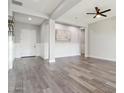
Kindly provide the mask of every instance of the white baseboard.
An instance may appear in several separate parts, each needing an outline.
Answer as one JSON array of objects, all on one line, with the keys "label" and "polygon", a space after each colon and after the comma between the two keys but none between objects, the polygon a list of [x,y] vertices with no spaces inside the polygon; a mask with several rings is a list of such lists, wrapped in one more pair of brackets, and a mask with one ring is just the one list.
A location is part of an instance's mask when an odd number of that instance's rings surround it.
[{"label": "white baseboard", "polygon": [[56,58],[67,57],[79,56],[82,54],[80,53],[76,53],[78,54],[67,55],[59,56],[54,57]]},{"label": "white baseboard", "polygon": [[99,59],[104,60],[113,61],[111,62],[116,62],[116,59],[105,58],[96,56],[88,55],[88,57]]}]

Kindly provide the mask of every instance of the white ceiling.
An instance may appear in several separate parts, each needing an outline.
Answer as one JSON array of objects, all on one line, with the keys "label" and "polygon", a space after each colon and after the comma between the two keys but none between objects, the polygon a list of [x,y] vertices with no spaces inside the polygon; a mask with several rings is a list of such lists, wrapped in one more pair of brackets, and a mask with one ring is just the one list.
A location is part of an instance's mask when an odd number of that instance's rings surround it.
[{"label": "white ceiling", "polygon": [[[24,14],[16,13],[14,13],[15,17],[15,20],[19,22],[31,24],[38,25],[39,25],[45,20],[42,18],[33,16]],[[28,20],[29,16],[32,20]]]},{"label": "white ceiling", "polygon": [[[10,0],[8,1],[12,1],[10,2],[9,3],[9,12],[8,12],[10,16],[12,16],[12,12],[17,13],[15,16],[17,18],[14,18],[18,21],[24,22],[28,23],[29,21],[26,20],[29,15],[30,15],[34,16],[32,22],[29,23],[36,24],[41,23],[41,20],[43,19],[40,20],[36,20],[38,19],[37,17],[46,19],[50,19],[48,18],[52,17],[50,18],[55,19],[59,17],[75,5],[82,0],[13,0],[13,1],[13,3],[12,0]],[[22,5],[21,6],[16,3],[16,5],[14,2],[18,2],[17,1],[22,3]],[[37,21],[39,22],[36,22]]]},{"label": "white ceiling", "polygon": [[[87,26],[87,24],[98,21],[99,20],[105,19],[104,17],[93,19],[93,16],[95,15],[86,15],[87,12],[95,12],[95,11],[94,7],[98,6],[101,10],[111,9],[111,11],[107,13],[104,13],[109,17],[115,16],[116,14],[116,1],[114,0],[15,0],[17,1],[21,1],[23,4],[23,6],[18,6],[13,4],[9,7],[12,9],[8,9],[14,12],[16,12],[15,17],[16,20],[19,21],[27,23],[36,24],[41,24],[43,22],[43,18],[48,19],[49,19],[50,15],[53,18],[57,19],[55,20],[61,23],[69,24],[77,26]],[[27,20],[29,16],[29,14],[31,18],[32,17],[33,20],[31,21]]]},{"label": "white ceiling", "polygon": [[44,14],[50,15],[60,2],[64,0],[17,0],[15,1],[19,1],[23,3],[23,7],[27,9],[34,9],[32,10],[40,12]]},{"label": "white ceiling", "polygon": [[105,17],[97,18],[94,19],[93,16],[95,15],[86,15],[87,12],[95,12],[94,6],[95,8],[96,6],[100,8],[101,10],[102,12],[102,10],[111,9],[111,11],[103,14],[106,14],[108,17],[107,18],[114,16],[116,16],[116,1],[114,0],[82,0],[81,2],[71,9],[64,14],[60,17],[57,19],[57,21],[71,24],[79,26],[87,26],[87,24],[98,21],[99,20],[105,19]]}]

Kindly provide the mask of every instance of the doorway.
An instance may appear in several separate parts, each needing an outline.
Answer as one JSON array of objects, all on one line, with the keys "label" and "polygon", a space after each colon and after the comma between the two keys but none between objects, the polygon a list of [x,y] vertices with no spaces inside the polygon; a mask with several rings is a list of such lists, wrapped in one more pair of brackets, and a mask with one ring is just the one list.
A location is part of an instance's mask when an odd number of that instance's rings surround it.
[{"label": "doorway", "polygon": [[81,56],[85,56],[85,29],[81,29]]},{"label": "doorway", "polygon": [[21,52],[20,50],[21,54],[21,57],[27,57],[32,56],[36,56],[36,31],[34,30],[30,30],[32,29],[28,30],[30,29],[22,29],[21,34],[20,47]]}]

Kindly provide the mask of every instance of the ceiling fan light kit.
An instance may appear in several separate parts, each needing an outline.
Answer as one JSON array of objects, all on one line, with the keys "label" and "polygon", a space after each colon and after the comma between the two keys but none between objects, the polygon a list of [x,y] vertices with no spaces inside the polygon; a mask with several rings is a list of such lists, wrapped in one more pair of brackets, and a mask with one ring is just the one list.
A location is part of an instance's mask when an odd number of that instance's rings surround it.
[{"label": "ceiling fan light kit", "polygon": [[93,15],[95,14],[96,15],[92,18],[96,18],[97,17],[98,18],[102,16],[105,17],[107,17],[107,15],[102,14],[110,11],[112,10],[110,9],[105,10],[103,11],[99,11],[101,10],[97,7],[95,7],[96,13],[86,13],[86,14],[90,15],[88,14]]},{"label": "ceiling fan light kit", "polygon": [[99,18],[102,16],[98,14],[96,17]]}]

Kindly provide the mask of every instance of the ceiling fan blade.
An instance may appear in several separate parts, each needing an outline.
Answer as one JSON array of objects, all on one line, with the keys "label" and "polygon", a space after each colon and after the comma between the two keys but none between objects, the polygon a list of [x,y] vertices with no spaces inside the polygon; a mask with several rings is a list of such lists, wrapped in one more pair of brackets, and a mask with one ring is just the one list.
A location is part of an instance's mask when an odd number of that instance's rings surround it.
[{"label": "ceiling fan blade", "polygon": [[99,10],[98,7],[95,7],[95,10],[98,11]]},{"label": "ceiling fan blade", "polygon": [[108,9],[99,13],[104,13],[112,10],[110,9]]},{"label": "ceiling fan blade", "polygon": [[96,18],[97,15],[96,15],[92,18]]},{"label": "ceiling fan blade", "polygon": [[97,7],[95,7],[96,13],[99,13],[100,9]]},{"label": "ceiling fan blade", "polygon": [[99,14],[102,16],[106,17],[108,16],[101,13]]},{"label": "ceiling fan blade", "polygon": [[88,14],[97,14],[95,13],[85,13]]}]

